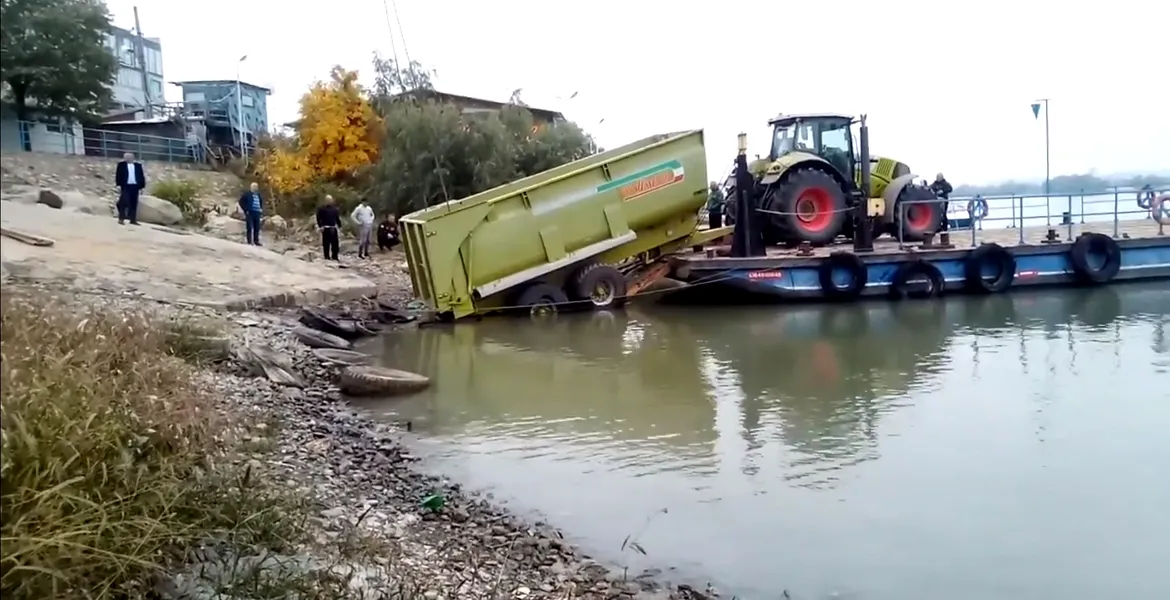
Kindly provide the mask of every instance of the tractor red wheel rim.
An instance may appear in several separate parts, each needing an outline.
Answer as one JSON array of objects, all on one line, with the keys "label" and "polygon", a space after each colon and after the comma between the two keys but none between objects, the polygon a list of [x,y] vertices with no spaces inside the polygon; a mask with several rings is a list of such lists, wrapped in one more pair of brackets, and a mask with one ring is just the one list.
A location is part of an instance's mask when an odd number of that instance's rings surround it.
[{"label": "tractor red wheel rim", "polygon": [[916,231],[922,231],[928,229],[933,224],[934,218],[934,207],[924,204],[922,205],[912,205],[907,207],[906,219],[906,223],[909,229]]},{"label": "tractor red wheel rim", "polygon": [[794,205],[796,217],[802,229],[809,232],[819,232],[828,228],[833,221],[834,201],[828,190],[818,187],[805,189],[800,195]]}]

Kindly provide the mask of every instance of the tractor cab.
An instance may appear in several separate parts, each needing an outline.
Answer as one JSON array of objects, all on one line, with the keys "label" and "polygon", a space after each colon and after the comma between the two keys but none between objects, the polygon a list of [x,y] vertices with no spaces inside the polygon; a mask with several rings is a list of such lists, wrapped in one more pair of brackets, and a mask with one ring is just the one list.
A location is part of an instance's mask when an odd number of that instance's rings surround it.
[{"label": "tractor cab", "polygon": [[830,114],[806,114],[802,115],[781,115],[768,122],[774,128],[769,159],[774,161],[792,152],[801,152],[819,156],[832,165],[844,179],[852,181],[856,166],[856,159],[851,128],[854,119],[848,115]]}]

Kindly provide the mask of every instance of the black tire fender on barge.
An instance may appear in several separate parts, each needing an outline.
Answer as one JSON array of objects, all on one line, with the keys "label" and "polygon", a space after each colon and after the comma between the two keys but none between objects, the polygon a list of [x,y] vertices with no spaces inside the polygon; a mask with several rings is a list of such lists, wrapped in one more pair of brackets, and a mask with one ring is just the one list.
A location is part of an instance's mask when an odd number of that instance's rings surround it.
[{"label": "black tire fender on barge", "polygon": [[[1069,258],[1075,278],[1082,283],[1097,284],[1105,283],[1112,280],[1119,272],[1121,265],[1121,251],[1116,241],[1108,235],[1097,233],[1084,233],[1073,244],[1069,252]],[[1095,264],[1089,260],[1094,255],[1103,256],[1104,260],[1101,264]]]},{"label": "black tire fender on barge", "polygon": [[[898,267],[893,276],[889,289],[889,294],[892,299],[900,300],[904,298],[921,299],[941,296],[945,286],[945,280],[941,272],[936,266],[925,260],[917,259],[902,264]],[[918,278],[925,278],[928,287],[924,289],[916,289],[911,281]]]},{"label": "black tire fender on barge", "polygon": [[[868,281],[868,271],[863,261],[855,254],[844,251],[837,251],[830,254],[820,265],[818,269],[818,276],[822,292],[825,298],[831,300],[850,300],[859,297],[865,288]],[[843,285],[839,285],[833,276],[840,272],[847,272],[850,277],[848,282]]]},{"label": "black tire fender on barge", "polygon": [[[1017,263],[1013,255],[1007,250],[998,244],[992,243],[985,243],[969,253],[964,264],[965,283],[968,290],[972,292],[986,294],[1003,292],[1010,288],[1014,280],[1017,268]],[[986,277],[983,272],[989,267],[993,268],[997,274],[990,278]]]}]

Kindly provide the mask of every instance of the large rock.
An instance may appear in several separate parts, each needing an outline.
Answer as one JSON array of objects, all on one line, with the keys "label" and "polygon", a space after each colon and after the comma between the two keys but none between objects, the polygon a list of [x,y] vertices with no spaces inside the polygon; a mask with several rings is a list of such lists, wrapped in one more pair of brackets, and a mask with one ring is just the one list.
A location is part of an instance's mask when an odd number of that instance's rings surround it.
[{"label": "large rock", "polygon": [[159,225],[175,225],[181,223],[183,219],[182,211],[177,206],[170,202],[154,196],[144,194],[139,197],[137,216],[139,221]]},{"label": "large rock", "polygon": [[209,215],[208,219],[203,228],[206,232],[224,236],[243,236],[245,228],[245,224],[241,221],[233,218],[227,215]]},{"label": "large rock", "polygon": [[116,212],[113,202],[102,197],[91,195],[75,190],[60,191],[42,190],[41,195],[41,204],[54,205],[45,201],[46,197],[55,196],[61,203],[60,208],[99,216],[113,216]]},{"label": "large rock", "polygon": [[56,209],[62,209],[64,205],[64,202],[62,198],[51,190],[44,189],[39,192],[38,199],[38,204],[43,204]]}]

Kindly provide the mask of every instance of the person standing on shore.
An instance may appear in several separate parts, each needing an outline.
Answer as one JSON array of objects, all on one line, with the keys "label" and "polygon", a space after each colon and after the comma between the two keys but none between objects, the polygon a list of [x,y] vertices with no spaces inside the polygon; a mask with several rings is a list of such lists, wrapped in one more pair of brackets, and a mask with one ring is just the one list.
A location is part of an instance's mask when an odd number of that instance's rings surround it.
[{"label": "person standing on shore", "polygon": [[117,202],[118,223],[123,224],[128,219],[132,225],[138,225],[137,213],[140,191],[146,187],[146,179],[143,166],[135,160],[134,154],[128,152],[124,154],[124,160],[117,164],[115,172],[115,182],[119,190],[119,198]]},{"label": "person standing on shore", "polygon": [[245,226],[246,244],[260,246],[259,235],[262,221],[263,205],[258,183],[252,182],[248,191],[244,192],[238,200],[238,204],[245,218]]},{"label": "person standing on shore", "polygon": [[358,228],[358,257],[369,259],[369,249],[375,221],[375,215],[373,209],[368,205],[367,201],[363,198],[351,214],[351,218],[356,224]]},{"label": "person standing on shore", "polygon": [[340,214],[331,195],[326,195],[324,204],[317,209],[316,216],[316,221],[318,229],[321,233],[322,244],[325,260],[339,261],[339,242]]}]

